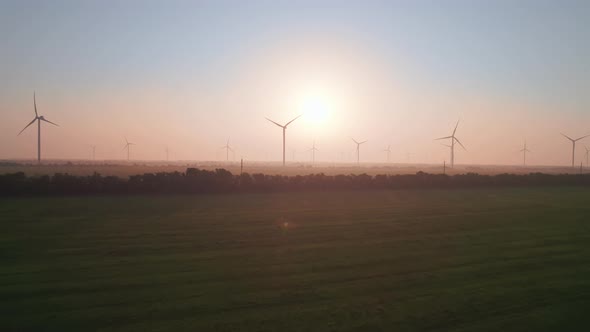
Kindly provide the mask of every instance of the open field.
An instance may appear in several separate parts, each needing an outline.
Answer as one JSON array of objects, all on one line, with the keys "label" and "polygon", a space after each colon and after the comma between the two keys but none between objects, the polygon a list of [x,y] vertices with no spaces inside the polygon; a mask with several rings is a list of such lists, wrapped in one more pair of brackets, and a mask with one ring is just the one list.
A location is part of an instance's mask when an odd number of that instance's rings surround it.
[{"label": "open field", "polygon": [[164,197],[121,197],[0,199],[0,257],[0,330],[5,331],[497,331],[576,331],[587,330],[590,293],[590,190],[575,188],[526,189],[434,190]]},{"label": "open field", "polygon": [[[23,172],[29,176],[52,175],[58,172],[79,176],[90,175],[97,172],[105,176],[113,176],[126,177],[139,174],[162,172],[184,172],[188,166],[206,170],[213,170],[217,168],[224,168],[235,174],[240,174],[240,162],[196,162],[192,161],[180,162],[125,162],[117,161],[101,162],[79,161],[50,161],[40,166],[30,161],[21,161],[17,163],[11,162],[0,163],[0,174]],[[419,171],[436,174],[443,173],[443,166],[428,164],[405,164],[363,163],[359,166],[351,163],[318,163],[314,165],[307,163],[288,163],[286,167],[282,167],[281,163],[244,161],[243,171],[251,174],[258,173],[273,175],[277,174],[290,176],[323,173],[327,175],[354,174],[360,174],[365,173],[370,175],[387,174],[414,174]],[[580,167],[575,168],[559,166],[530,166],[492,165],[456,165],[454,169],[446,168],[446,174],[463,174],[468,172],[491,175],[506,173],[519,174],[527,174],[537,172],[548,174],[580,173]],[[586,173],[590,172],[589,167],[584,167],[582,171]]]}]

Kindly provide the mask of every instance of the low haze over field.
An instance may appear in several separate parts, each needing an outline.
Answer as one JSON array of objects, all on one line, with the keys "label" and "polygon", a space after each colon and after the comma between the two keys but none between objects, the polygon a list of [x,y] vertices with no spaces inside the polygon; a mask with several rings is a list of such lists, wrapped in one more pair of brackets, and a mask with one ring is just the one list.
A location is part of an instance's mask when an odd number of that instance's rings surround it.
[{"label": "low haze over field", "polygon": [[[38,111],[61,127],[43,126],[43,157],[49,159],[90,159],[90,145],[97,145],[96,159],[126,159],[125,137],[135,143],[131,157],[140,160],[163,160],[168,145],[171,160],[225,160],[225,152],[220,149],[229,139],[237,158],[278,162],[282,157],[281,130],[263,118],[267,117],[282,124],[303,113],[287,130],[287,160],[309,161],[313,140],[319,150],[315,157],[318,162],[355,162],[355,146],[350,137],[369,141],[361,147],[363,162],[383,162],[387,158],[383,150],[391,145],[391,162],[441,163],[449,158],[448,149],[432,139],[450,134],[457,120],[462,119],[457,134],[468,151],[456,150],[457,164],[520,164],[523,158],[519,152],[525,139],[531,152],[527,162],[538,165],[570,165],[571,145],[559,132],[575,137],[590,134],[589,90],[590,54],[590,3],[579,1],[493,1],[199,1],[104,1],[100,2],[60,1],[1,1],[0,6],[0,159],[31,159],[36,157],[36,127],[16,135],[34,116],[32,92],[36,90]],[[580,161],[590,138],[577,144],[576,160]]]}]

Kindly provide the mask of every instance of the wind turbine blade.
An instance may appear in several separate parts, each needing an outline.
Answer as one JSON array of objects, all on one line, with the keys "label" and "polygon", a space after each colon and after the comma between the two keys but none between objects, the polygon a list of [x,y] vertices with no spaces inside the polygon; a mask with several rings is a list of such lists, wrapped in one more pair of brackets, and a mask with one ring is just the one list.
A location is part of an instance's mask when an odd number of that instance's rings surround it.
[{"label": "wind turbine blade", "polygon": [[465,151],[467,151],[467,150],[459,140],[459,138],[458,140],[455,136],[454,138]]},{"label": "wind turbine blade", "polygon": [[40,120],[47,122],[56,126],[60,126],[59,125],[50,121],[45,119],[46,118],[41,118]]},{"label": "wind turbine blade", "polygon": [[367,142],[368,141],[364,141],[357,144],[359,144],[359,145]]},{"label": "wind turbine blade", "polygon": [[26,126],[21,130],[17,136],[18,136],[27,128],[34,123],[37,119],[36,117],[35,119],[34,119]]},{"label": "wind turbine blade", "polygon": [[575,141],[577,141],[590,136],[590,134],[588,135],[586,135],[582,137],[576,139]]},{"label": "wind turbine blade", "polygon": [[127,140],[126,136],[124,137],[127,144],[129,144],[128,140]]},{"label": "wind turbine blade", "polygon": [[36,116],[37,118],[38,116],[38,114],[36,104],[36,94],[34,90],[34,108]]},{"label": "wind turbine blade", "polygon": [[455,134],[460,120],[458,120],[454,129],[453,132],[452,136],[456,135]]},{"label": "wind turbine blade", "polygon": [[560,134],[565,137],[571,141],[573,142],[574,140],[568,136],[562,133]]},{"label": "wind turbine blade", "polygon": [[453,138],[453,136],[447,136],[445,137],[437,138],[434,140],[439,140]]},{"label": "wind turbine blade", "polygon": [[291,123],[303,115],[301,113],[300,115],[296,117],[290,121],[286,124],[285,123],[285,127],[286,127]]},{"label": "wind turbine blade", "polygon": [[280,127],[282,128],[285,127],[276,122],[272,120],[269,120],[271,119],[265,117],[265,119],[266,119],[271,122]]},{"label": "wind turbine blade", "polygon": [[351,136],[351,138],[353,141],[354,142],[357,144],[359,144],[359,142],[358,142],[353,138]]}]

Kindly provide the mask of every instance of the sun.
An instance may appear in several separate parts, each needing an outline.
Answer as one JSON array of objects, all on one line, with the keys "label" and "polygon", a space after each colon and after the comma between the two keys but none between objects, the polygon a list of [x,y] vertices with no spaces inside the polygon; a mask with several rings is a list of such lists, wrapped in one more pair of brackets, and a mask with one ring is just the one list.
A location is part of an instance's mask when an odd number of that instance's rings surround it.
[{"label": "sun", "polygon": [[332,112],[332,104],[328,98],[324,96],[313,94],[315,95],[309,95],[303,98],[300,104],[300,111],[304,116],[309,121],[316,124],[321,124],[326,122],[329,118]]}]

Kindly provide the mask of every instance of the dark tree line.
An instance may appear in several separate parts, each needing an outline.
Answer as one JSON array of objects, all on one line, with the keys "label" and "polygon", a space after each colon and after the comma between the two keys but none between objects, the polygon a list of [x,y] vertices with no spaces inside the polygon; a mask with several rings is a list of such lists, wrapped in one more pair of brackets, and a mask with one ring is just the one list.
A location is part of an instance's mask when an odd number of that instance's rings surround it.
[{"label": "dark tree line", "polygon": [[381,175],[371,176],[366,174],[336,175],[315,174],[290,176],[257,174],[248,174],[234,175],[223,168],[212,171],[189,168],[184,173],[174,172],[149,173],[131,176],[127,179],[111,176],[102,176],[98,173],[88,176],[76,176],[58,173],[52,176],[26,176],[23,172],[0,175],[0,196],[53,195],[90,195],[113,194],[194,194],[217,193],[258,192],[343,190],[446,188],[529,186],[590,186],[590,174],[569,175],[571,174],[554,175],[535,173],[523,175],[508,174],[492,175],[482,175],[475,173],[456,175],[431,174],[420,172],[410,175]]}]

